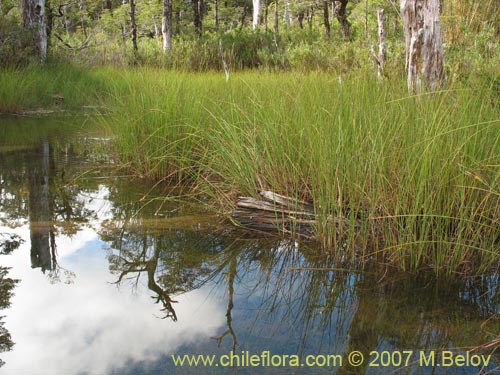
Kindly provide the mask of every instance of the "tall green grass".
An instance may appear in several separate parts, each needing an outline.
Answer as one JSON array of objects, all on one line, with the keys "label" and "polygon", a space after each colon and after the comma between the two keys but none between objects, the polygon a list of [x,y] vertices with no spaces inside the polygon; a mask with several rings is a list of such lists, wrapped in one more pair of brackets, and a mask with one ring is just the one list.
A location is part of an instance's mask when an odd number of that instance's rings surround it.
[{"label": "tall green grass", "polygon": [[[251,72],[232,74],[228,83],[221,73],[193,74],[142,68],[134,70],[103,69],[87,72],[89,78],[81,81],[82,98],[96,97],[105,110],[99,121],[115,136],[110,151],[124,164],[140,176],[188,185],[215,209],[229,216],[238,195],[257,196],[259,190],[264,189],[312,203],[317,217],[313,230],[324,249],[345,258],[383,261],[405,270],[429,268],[440,274],[483,272],[498,266],[500,251],[500,106],[498,100],[498,74],[458,80],[443,91],[409,97],[403,77],[378,82],[372,72],[360,70],[341,78],[323,73],[267,73]],[[43,82],[33,83],[34,87],[43,87]],[[31,73],[34,82],[41,76]]]},{"label": "tall green grass", "polygon": [[199,143],[205,133],[209,133],[213,121],[208,115],[207,106],[211,100],[226,89],[224,78],[219,75],[209,74],[198,76],[193,74],[173,72],[164,72],[160,70],[141,69],[137,71],[119,71],[111,76],[111,88],[107,94],[108,100],[106,115],[102,117],[102,123],[116,135],[114,149],[120,160],[125,163],[140,176],[162,180],[185,182],[199,163],[206,150],[204,145]]},{"label": "tall green grass", "polygon": [[102,104],[104,99],[103,95],[106,91],[107,81],[105,75],[101,75],[105,70],[101,69],[99,73],[90,69],[79,68],[71,65],[50,65],[46,67],[34,66],[22,69],[10,68],[0,68],[0,113],[21,113],[40,109],[49,110],[78,110],[85,106],[98,106]]},{"label": "tall green grass", "polygon": [[221,74],[195,75],[146,70],[136,73],[123,73],[122,80],[128,83],[118,85],[112,102],[113,114],[106,118],[107,125],[116,132],[116,153],[142,175],[157,178],[172,178],[189,183],[228,212],[237,195],[257,195],[259,190],[265,189],[313,203],[318,219],[314,231],[325,249],[354,258],[375,258],[395,264],[408,271],[429,267],[440,273],[482,272],[498,263],[500,249],[500,111],[492,85],[465,84],[438,92],[409,97],[403,80],[379,82],[369,73],[357,73],[342,80],[325,74],[278,74],[246,73],[234,75],[227,84]]}]

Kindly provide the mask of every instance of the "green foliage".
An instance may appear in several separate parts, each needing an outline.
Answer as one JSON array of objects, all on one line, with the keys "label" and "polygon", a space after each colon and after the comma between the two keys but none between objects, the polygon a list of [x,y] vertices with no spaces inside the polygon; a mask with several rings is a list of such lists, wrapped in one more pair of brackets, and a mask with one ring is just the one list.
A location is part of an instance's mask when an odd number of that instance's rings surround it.
[{"label": "green foliage", "polygon": [[36,56],[36,50],[31,33],[23,30],[16,20],[12,17],[8,16],[4,16],[0,14],[0,66],[16,66],[27,65],[38,60]]},{"label": "green foliage", "polygon": [[[46,10],[51,26],[50,58],[54,61],[64,61],[88,66],[111,65],[117,66],[136,65],[150,65],[192,71],[223,70],[218,41],[222,43],[224,55],[232,71],[257,68],[267,70],[288,69],[330,71],[336,73],[372,65],[369,55],[370,44],[377,44],[377,31],[376,10],[385,8],[389,53],[388,60],[391,70],[399,74],[403,66],[401,57],[403,37],[398,2],[393,0],[352,0],[348,3],[347,14],[351,27],[351,42],[346,42],[341,36],[339,21],[330,15],[331,37],[328,41],[325,37],[322,1],[290,1],[292,25],[286,25],[283,19],[285,1],[279,0],[279,34],[274,36],[274,1],[262,4],[262,23],[256,31],[250,29],[252,3],[247,0],[230,0],[219,3],[218,30],[215,23],[215,1],[206,1],[203,13],[204,35],[199,40],[194,34],[192,3],[173,0],[174,46],[167,55],[162,51],[161,30],[162,3],[154,0],[136,0],[136,18],[138,26],[139,52],[131,51],[130,32],[130,5],[117,0],[84,0],[77,3],[53,0]],[[468,0],[454,0],[444,3],[441,17],[446,45],[450,53],[446,60],[453,75],[464,70],[460,64],[471,65],[464,58],[478,64],[499,64],[499,29],[500,7],[497,0],[474,1]],[[15,2],[8,0],[2,2],[0,12],[0,64],[14,66],[38,61],[32,38],[20,25],[20,14]],[[298,16],[303,16],[303,30],[297,21]]]}]

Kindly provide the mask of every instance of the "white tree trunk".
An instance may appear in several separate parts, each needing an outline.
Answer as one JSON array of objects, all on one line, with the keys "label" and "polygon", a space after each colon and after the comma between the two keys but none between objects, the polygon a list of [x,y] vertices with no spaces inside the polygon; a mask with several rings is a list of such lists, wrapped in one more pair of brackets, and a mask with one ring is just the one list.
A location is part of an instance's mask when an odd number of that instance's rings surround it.
[{"label": "white tree trunk", "polygon": [[39,53],[42,64],[46,62],[47,48],[47,27],[45,13],[45,0],[23,0],[22,7],[22,13],[23,27],[34,32],[35,43]]},{"label": "white tree trunk", "polygon": [[284,0],[284,20],[286,24],[290,26],[292,23],[291,13],[290,8],[290,0]]},{"label": "white tree trunk", "polygon": [[378,68],[378,76],[380,80],[382,78],[386,63],[386,31],[384,19],[384,9],[379,9],[377,12],[378,26],[378,30],[379,50],[378,57],[379,61]]},{"label": "white tree trunk", "polygon": [[159,38],[160,35],[158,26],[156,20],[156,19],[154,15],[151,17],[154,27],[155,34],[155,38]]},{"label": "white tree trunk", "polygon": [[406,50],[406,64],[408,87],[410,91],[416,92],[420,91],[425,87],[434,90],[438,88],[444,76],[443,63],[443,45],[439,15],[440,8],[439,5],[440,0],[401,0],[401,13],[403,20],[405,34]]},{"label": "white tree trunk", "polygon": [[252,28],[252,30],[255,30],[257,27],[259,22],[259,18],[261,5],[260,0],[252,0],[253,6]]},{"label": "white tree trunk", "polygon": [[71,13],[71,6],[70,4],[63,6],[64,12],[65,25],[66,33],[69,35],[73,34],[74,30],[72,19],[70,15]]}]

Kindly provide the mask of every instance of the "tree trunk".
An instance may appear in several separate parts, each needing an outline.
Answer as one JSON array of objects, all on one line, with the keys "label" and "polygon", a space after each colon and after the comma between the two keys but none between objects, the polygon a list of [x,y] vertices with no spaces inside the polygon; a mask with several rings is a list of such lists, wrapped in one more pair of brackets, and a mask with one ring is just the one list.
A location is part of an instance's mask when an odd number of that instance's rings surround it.
[{"label": "tree trunk", "polygon": [[368,18],[368,13],[369,7],[368,0],[366,0],[365,3],[365,36],[366,40],[369,40],[369,35]]},{"label": "tree trunk", "polygon": [[343,38],[345,39],[349,39],[350,35],[350,24],[348,20],[347,21],[346,7],[347,9],[348,0],[341,0],[336,2],[339,4],[336,7],[336,16],[341,26],[342,34]]},{"label": "tree trunk", "polygon": [[411,92],[420,92],[424,87],[434,90],[439,87],[444,77],[443,62],[443,51],[441,29],[439,17],[439,0],[401,0],[401,13],[403,20],[405,36],[406,50],[406,66],[408,87]]},{"label": "tree trunk", "polygon": [[134,51],[138,51],[137,42],[137,29],[135,9],[135,0],[129,0],[130,8],[130,13],[131,31],[131,35],[132,43]]},{"label": "tree trunk", "polygon": [[[265,30],[267,33],[268,29],[268,4],[267,0],[264,0],[264,13],[263,22],[262,20],[258,23],[260,24],[264,23],[265,27]],[[262,7],[262,4],[261,5]]]},{"label": "tree trunk", "polygon": [[202,34],[202,16],[203,4],[203,0],[192,0],[193,12],[193,22],[195,30],[196,35],[200,38]]},{"label": "tree trunk", "polygon": [[278,5],[279,0],[275,0],[275,12],[274,27],[274,31],[275,35],[278,35],[279,33],[279,3]]},{"label": "tree trunk", "polygon": [[286,24],[290,26],[292,23],[291,13],[290,8],[290,0],[284,0],[284,20]]},{"label": "tree trunk", "polygon": [[72,5],[68,4],[63,7],[64,11],[64,18],[65,28],[67,35],[72,35],[74,32],[75,31],[73,23],[70,14],[71,16],[71,6]]},{"label": "tree trunk", "polygon": [[54,14],[53,9],[51,5],[50,0],[45,0],[45,8],[46,14],[45,16],[46,20],[46,24],[47,44],[47,48],[49,48],[50,41],[51,39],[51,35],[54,23]]},{"label": "tree trunk", "polygon": [[252,30],[254,30],[257,28],[259,21],[259,19],[261,4],[260,0],[252,0],[253,7],[252,26]]},{"label": "tree trunk", "polygon": [[180,19],[184,17],[181,17],[181,14],[178,10],[177,12],[173,13],[175,29],[175,33],[178,34],[180,33]]},{"label": "tree trunk", "polygon": [[241,31],[243,28],[245,24],[245,21],[248,9],[246,3],[244,5],[241,13],[240,24],[239,30]]},{"label": "tree trunk", "polygon": [[199,13],[200,21],[199,19],[200,31],[200,35],[202,34],[203,30],[203,21],[205,13],[205,0],[199,0]]},{"label": "tree trunk", "polygon": [[22,5],[22,17],[23,27],[33,33],[34,39],[34,43],[38,51],[42,64],[46,62],[47,48],[47,27],[45,13],[45,0],[23,0]]},{"label": "tree trunk", "polygon": [[377,10],[378,28],[379,50],[378,58],[379,62],[378,67],[378,76],[380,80],[382,78],[386,63],[386,31],[384,19],[384,9]]},{"label": "tree trunk", "polygon": [[314,9],[313,7],[309,7],[307,13],[307,19],[308,25],[310,30],[312,30],[314,14]]},{"label": "tree trunk", "polygon": [[215,27],[215,31],[218,31],[219,29],[219,2],[218,0],[214,0],[214,15]]},{"label": "tree trunk", "polygon": [[331,34],[329,18],[329,11],[328,4],[329,0],[323,0],[323,11],[324,21],[325,31],[327,39],[330,39]]},{"label": "tree trunk", "polygon": [[303,28],[304,11],[305,10],[301,10],[297,15],[297,20],[299,24],[299,26],[302,30]]},{"label": "tree trunk", "polygon": [[163,47],[164,52],[167,53],[172,49],[172,0],[163,0],[163,8],[162,25]]},{"label": "tree trunk", "polygon": [[154,15],[153,14],[151,18],[153,23],[154,29],[154,36],[156,42],[157,40],[157,43],[160,36],[160,34],[158,26],[156,19]]}]

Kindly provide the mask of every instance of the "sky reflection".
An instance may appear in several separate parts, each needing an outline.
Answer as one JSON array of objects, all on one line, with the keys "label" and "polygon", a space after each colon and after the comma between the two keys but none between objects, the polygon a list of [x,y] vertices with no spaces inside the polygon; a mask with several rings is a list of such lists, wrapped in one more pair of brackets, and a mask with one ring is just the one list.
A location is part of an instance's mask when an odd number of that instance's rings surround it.
[{"label": "sky reflection", "polygon": [[[15,342],[14,351],[2,354],[6,363],[1,372],[9,375],[44,374],[64,375],[88,373],[93,374],[107,374],[131,361],[153,361],[183,345],[190,345],[213,336],[224,323],[224,306],[208,299],[203,291],[195,290],[177,297],[176,309],[179,315],[179,321],[175,323],[168,319],[161,319],[158,305],[154,304],[147,286],[140,282],[136,290],[112,284],[117,278],[109,272],[104,244],[92,229],[86,228],[73,237],[58,236],[58,263],[62,268],[75,274],[74,279],[67,280],[63,275],[61,282],[53,283],[47,274],[30,268],[30,245],[29,240],[9,256],[2,257],[3,265],[13,268],[8,276],[22,280],[15,289],[11,307],[6,312],[5,323]],[[29,238],[29,228],[24,227],[14,230],[25,238]]]},{"label": "sky reflection", "polygon": [[[277,354],[344,354],[356,350],[368,357],[373,350],[401,351],[476,347],[491,341],[500,330],[499,275],[473,280],[440,281],[431,276],[392,273],[384,264],[366,264],[361,272],[357,266],[316,248],[288,240],[256,236],[215,225],[212,218],[202,216],[174,200],[163,200],[170,193],[113,176],[100,165],[87,164],[80,140],[73,145],[43,141],[44,147],[0,154],[0,234],[10,241],[0,257],[2,266],[11,268],[7,277],[21,281],[12,288],[11,306],[0,311],[6,329],[15,344],[12,351],[0,353],[5,365],[0,367],[0,373],[10,375],[70,375],[234,373],[295,373],[289,368],[236,368],[232,369],[175,367],[168,354],[226,354],[231,350],[258,353],[267,350]],[[365,367],[311,368],[309,373],[366,374],[377,372],[365,363]],[[443,368],[408,369],[417,373],[446,373]],[[477,374],[478,368],[467,368],[462,373]],[[494,369],[500,361],[497,355],[489,369]],[[16,249],[19,237],[25,241]]]}]

